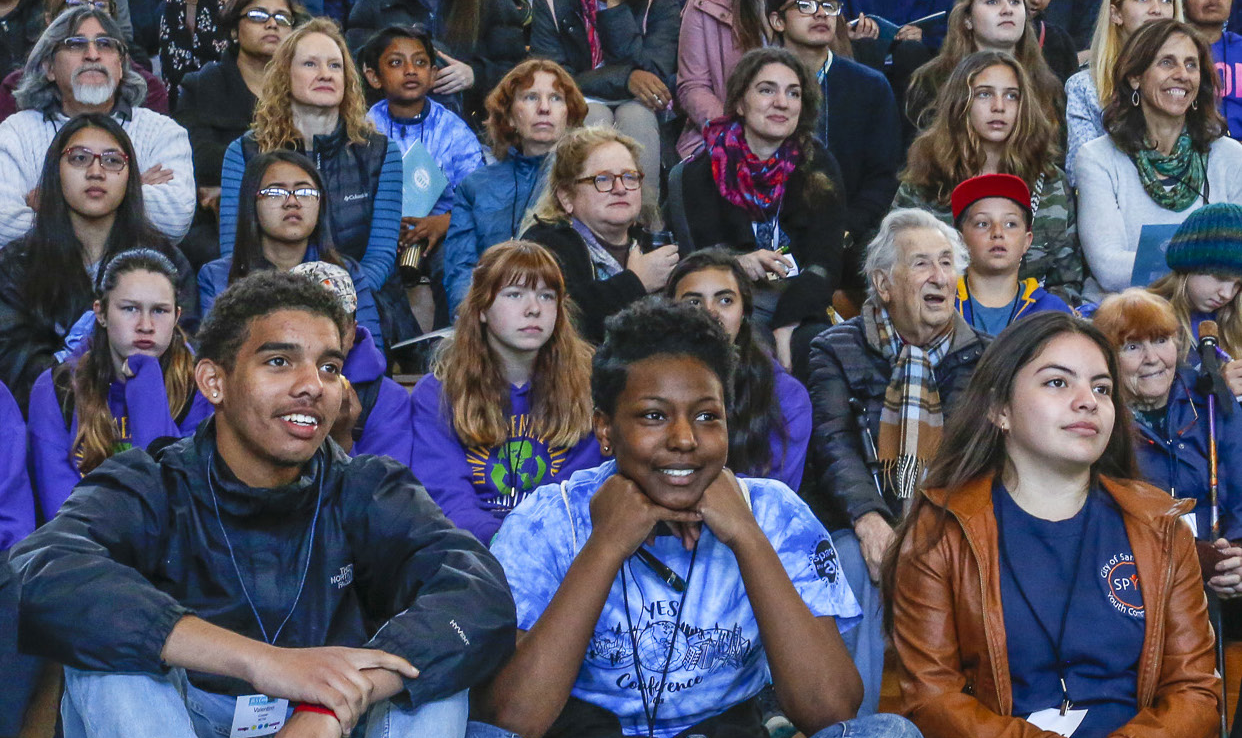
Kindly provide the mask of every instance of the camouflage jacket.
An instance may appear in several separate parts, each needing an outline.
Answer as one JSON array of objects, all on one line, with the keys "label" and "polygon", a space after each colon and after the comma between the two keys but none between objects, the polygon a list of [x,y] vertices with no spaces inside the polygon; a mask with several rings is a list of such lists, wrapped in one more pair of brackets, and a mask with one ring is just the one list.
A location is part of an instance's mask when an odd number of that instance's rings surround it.
[{"label": "camouflage jacket", "polygon": [[[1087,269],[1078,238],[1075,201],[1065,174],[1060,168],[1055,168],[1055,174],[1044,177],[1033,224],[1034,240],[1024,259],[1019,275],[1020,279],[1034,278],[1047,290],[1060,297],[1073,307],[1083,302],[1082,291]],[[902,182],[894,199],[893,208],[920,208],[928,211],[950,226],[954,226],[950,207],[926,198],[910,183]]]}]

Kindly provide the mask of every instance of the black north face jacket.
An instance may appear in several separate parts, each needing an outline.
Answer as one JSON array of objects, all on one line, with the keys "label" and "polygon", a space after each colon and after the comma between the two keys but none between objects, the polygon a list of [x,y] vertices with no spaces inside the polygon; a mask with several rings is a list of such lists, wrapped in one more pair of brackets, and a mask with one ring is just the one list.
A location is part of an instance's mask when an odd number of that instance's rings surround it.
[{"label": "black north face jacket", "polygon": [[[23,583],[19,635],[22,649],[85,670],[158,673],[167,668],[159,656],[172,627],[187,613],[256,640],[264,639],[246,592],[274,645],[284,647],[347,646],[376,648],[404,657],[420,670],[420,677],[406,681],[406,691],[415,706],[469,688],[486,678],[515,648],[515,607],[500,565],[475,538],[451,525],[405,466],[384,457],[349,458],[334,442],[327,441],[292,485],[270,489],[247,488],[215,455],[214,420],[208,419],[195,434],[150,455],[139,448],[112,457],[84,479],[54,519],[13,548],[11,563]],[[221,677],[191,672],[191,681],[202,690],[236,695],[254,693],[249,684]]]}]

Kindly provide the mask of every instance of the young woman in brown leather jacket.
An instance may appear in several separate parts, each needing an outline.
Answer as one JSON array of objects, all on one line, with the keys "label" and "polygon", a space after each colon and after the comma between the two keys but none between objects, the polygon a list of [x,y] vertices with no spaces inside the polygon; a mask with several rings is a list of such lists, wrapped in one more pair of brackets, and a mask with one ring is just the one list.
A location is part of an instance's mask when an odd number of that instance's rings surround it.
[{"label": "young woman in brown leather jacket", "polygon": [[1137,480],[1128,412],[1120,398],[1117,362],[1106,339],[1092,326],[1062,313],[1044,313],[1019,321],[1002,333],[981,358],[962,402],[987,414],[953,414],[924,488],[885,563],[884,579],[891,632],[898,655],[903,711],[929,738],[1050,738],[1061,734],[1080,738],[1206,738],[1216,730],[1222,685],[1214,673],[1213,641],[1192,533],[1179,519],[1191,506]]}]

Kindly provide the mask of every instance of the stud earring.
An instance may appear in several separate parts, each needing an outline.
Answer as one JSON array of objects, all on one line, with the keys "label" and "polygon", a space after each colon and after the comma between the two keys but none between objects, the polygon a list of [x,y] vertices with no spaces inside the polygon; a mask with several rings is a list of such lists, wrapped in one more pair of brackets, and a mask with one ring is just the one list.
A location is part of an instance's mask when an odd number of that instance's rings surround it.
[{"label": "stud earring", "polygon": [[610,453],[610,446],[606,445],[601,446],[601,452],[606,455]]},{"label": "stud earring", "polygon": [[213,391],[212,393],[212,397],[214,398],[218,398],[219,394],[218,391]]}]

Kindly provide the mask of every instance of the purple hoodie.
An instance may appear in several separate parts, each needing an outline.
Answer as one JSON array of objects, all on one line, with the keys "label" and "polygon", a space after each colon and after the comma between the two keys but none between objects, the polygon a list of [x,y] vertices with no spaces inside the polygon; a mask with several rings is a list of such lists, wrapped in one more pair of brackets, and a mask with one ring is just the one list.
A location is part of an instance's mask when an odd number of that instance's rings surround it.
[{"label": "purple hoodie", "polygon": [[[171,415],[158,358],[137,354],[128,359],[135,376],[124,382],[114,380],[109,390],[108,405],[120,431],[114,454],[135,447],[146,449],[155,439],[168,436],[183,437],[191,435],[201,421],[212,414],[213,407],[196,389],[189,401],[189,410],[180,424]],[[45,519],[52,519],[83,475],[78,471],[78,459],[70,447],[79,427],[76,410],[70,428],[66,426],[55,391],[52,376],[52,368],[38,376],[31,394],[28,429],[32,472],[40,506]]]},{"label": "purple hoodie", "polygon": [[[426,375],[416,385],[411,396],[411,418],[416,452],[411,455],[409,465],[431,496],[457,526],[469,531],[485,544],[489,544],[507,514],[539,486],[567,479],[575,471],[597,466],[603,462],[595,436],[589,433],[572,448],[549,448],[544,441],[531,435],[529,385],[510,388],[509,407],[511,435],[507,442],[492,448],[463,446],[452,425],[451,414],[443,401],[441,384],[433,375]],[[516,466],[510,461],[516,456]]]},{"label": "purple hoodie", "polygon": [[0,382],[0,427],[7,428],[8,440],[0,446],[0,552],[5,551],[35,529],[34,497],[26,467],[26,447],[25,430],[22,415],[12,395],[4,384]]},{"label": "purple hoodie", "polygon": [[770,437],[772,453],[772,468],[765,477],[783,482],[797,493],[801,483],[809,440],[812,430],[812,408],[808,390],[777,362],[773,360],[774,374],[774,395],[779,404],[788,440],[783,441],[778,430],[774,429]]},{"label": "purple hoodie", "polygon": [[366,393],[365,384],[379,382],[379,392],[363,427],[361,436],[354,445],[350,456],[357,456],[366,454],[387,456],[404,463],[410,458],[413,446],[413,436],[409,422],[409,395],[404,388],[385,374],[387,363],[384,355],[377,347],[371,332],[366,327],[359,325],[356,330],[354,344],[347,357],[343,369],[343,374],[355,388],[361,399]]}]

